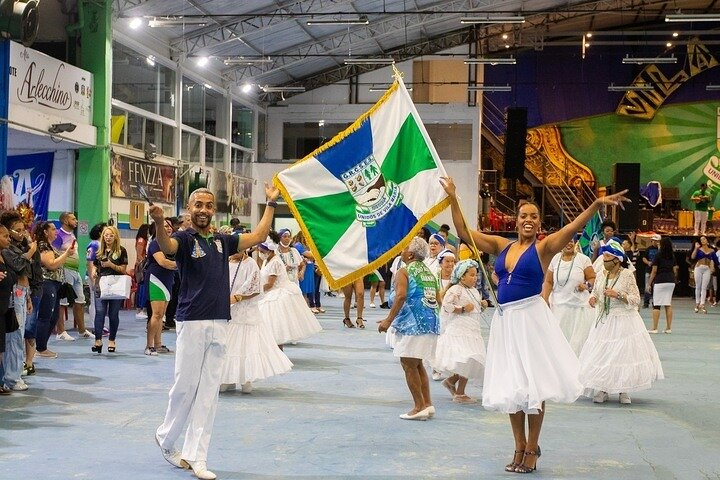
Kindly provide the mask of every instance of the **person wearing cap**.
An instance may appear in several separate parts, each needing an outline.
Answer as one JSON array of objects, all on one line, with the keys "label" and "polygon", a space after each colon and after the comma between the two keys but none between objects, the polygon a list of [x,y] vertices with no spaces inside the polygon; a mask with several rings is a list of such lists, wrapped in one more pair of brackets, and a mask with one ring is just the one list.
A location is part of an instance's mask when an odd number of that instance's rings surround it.
[{"label": "person wearing cap", "polygon": [[650,272],[652,268],[653,261],[658,252],[661,236],[658,234],[653,234],[651,238],[651,242],[642,258],[642,260],[645,265],[645,284],[646,288],[643,297],[643,308],[648,308],[652,296],[651,292],[647,287],[650,283]]},{"label": "person wearing cap", "polygon": [[672,301],[673,292],[677,281],[679,268],[676,262],[672,243],[669,237],[664,237],[660,242],[660,248],[653,260],[649,279],[646,285],[646,291],[652,292],[653,309],[652,314],[653,326],[649,333],[653,334],[658,333],[658,328],[660,313],[660,308],[664,306],[666,318],[666,328],[663,333],[671,333],[673,316]]},{"label": "person wearing cap", "polygon": [[[277,187],[265,184],[265,194],[268,199],[264,213],[254,232],[238,236],[211,234],[211,222],[216,210],[216,197],[208,188],[195,189],[189,196],[188,205],[190,228],[168,235],[164,227],[165,221],[163,208],[155,203],[148,208],[156,227],[156,240],[165,256],[173,255],[180,274],[179,298],[176,316],[177,334],[174,379],[164,420],[155,433],[155,439],[166,461],[178,468],[191,468],[197,478],[211,480],[217,476],[207,468],[207,457],[218,400],[218,393],[226,349],[227,323],[231,319],[230,302],[229,256],[264,241],[270,229],[279,194]],[[178,451],[174,445],[184,431],[185,435],[182,451]]]},{"label": "person wearing cap", "polygon": [[579,355],[591,329],[594,318],[593,311],[588,304],[590,293],[595,282],[596,275],[589,257],[576,250],[576,241],[570,240],[561,252],[555,255],[548,266],[545,276],[542,296],[546,299],[557,319],[562,331],[576,355]]},{"label": "person wearing cap", "polygon": [[627,393],[649,389],[655,380],[663,379],[664,375],[658,354],[639,314],[637,308],[640,302],[640,296],[634,275],[626,268],[626,259],[621,245],[617,240],[612,239],[599,249],[603,263],[603,271],[598,275],[589,303],[595,310],[596,321],[580,354],[580,370],[579,379],[585,389],[584,395],[593,398],[594,403],[605,403],[611,394],[619,394],[619,403],[630,404],[631,400]]},{"label": "person wearing cap", "polygon": [[699,190],[694,191],[691,197],[691,201],[693,202],[694,232],[694,236],[705,235],[708,216],[708,211],[712,204],[712,196],[707,192],[707,183],[702,183]]}]

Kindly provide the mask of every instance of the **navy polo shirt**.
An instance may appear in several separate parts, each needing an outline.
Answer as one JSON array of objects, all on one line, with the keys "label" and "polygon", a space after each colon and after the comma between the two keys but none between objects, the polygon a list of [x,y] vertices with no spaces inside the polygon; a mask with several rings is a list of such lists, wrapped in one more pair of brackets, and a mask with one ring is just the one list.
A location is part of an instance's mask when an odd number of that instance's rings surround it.
[{"label": "navy polo shirt", "polygon": [[230,319],[229,256],[237,252],[239,244],[239,236],[217,234],[205,238],[193,229],[175,232],[172,236],[179,243],[175,259],[180,276],[180,285],[176,320],[181,321]]}]

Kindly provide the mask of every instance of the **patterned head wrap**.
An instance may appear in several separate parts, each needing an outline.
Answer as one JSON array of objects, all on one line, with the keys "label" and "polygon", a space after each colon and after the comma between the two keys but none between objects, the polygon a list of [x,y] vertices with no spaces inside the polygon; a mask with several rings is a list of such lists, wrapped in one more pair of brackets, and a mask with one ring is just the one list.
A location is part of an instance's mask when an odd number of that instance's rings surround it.
[{"label": "patterned head wrap", "polygon": [[467,272],[468,269],[473,267],[479,270],[479,264],[475,260],[469,259],[467,260],[463,260],[457,263],[454,268],[450,279],[452,284],[458,284],[463,275]]},{"label": "patterned head wrap", "polygon": [[291,236],[291,232],[290,229],[284,228],[282,229],[281,229],[277,232],[280,237],[281,237],[286,233],[290,234]]},{"label": "patterned head wrap", "polygon": [[625,258],[624,251],[619,241],[616,237],[612,237],[605,245],[600,248],[599,254],[607,253],[617,258],[622,262]]},{"label": "patterned head wrap", "polygon": [[446,242],[444,238],[440,235],[436,233],[430,236],[430,239],[434,239],[437,240],[440,245],[444,247],[446,244]]}]

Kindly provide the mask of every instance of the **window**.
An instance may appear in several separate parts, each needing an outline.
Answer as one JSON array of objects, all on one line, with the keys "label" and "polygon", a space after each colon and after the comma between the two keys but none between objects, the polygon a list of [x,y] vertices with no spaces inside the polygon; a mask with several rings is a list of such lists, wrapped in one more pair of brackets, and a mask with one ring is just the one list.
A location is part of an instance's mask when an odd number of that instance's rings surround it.
[{"label": "window", "polygon": [[248,148],[252,148],[253,140],[253,124],[254,114],[253,110],[246,107],[238,103],[234,102],[232,104],[232,112],[231,139],[233,143]]},{"label": "window", "polygon": [[181,157],[184,162],[200,164],[200,138],[199,136],[189,132],[183,131],[181,135],[181,143],[182,155]]},{"label": "window", "polygon": [[173,70],[155,61],[153,57],[140,54],[132,49],[117,42],[113,42],[113,74],[112,97],[126,103],[150,112],[174,119],[175,113],[175,88],[176,76]]},{"label": "window", "polygon": [[206,140],[205,157],[205,166],[216,168],[225,171],[224,157],[225,145],[208,139]]},{"label": "window", "polygon": [[183,85],[182,90],[183,94],[182,103],[182,123],[201,131],[204,131],[204,86],[193,81],[183,77]]},{"label": "window", "polygon": [[252,153],[234,147],[231,152],[231,171],[233,174],[249,178],[252,178],[252,161],[253,157]]},{"label": "window", "polygon": [[113,107],[111,111],[111,143],[120,144],[126,144],[125,134],[127,123],[127,112]]},{"label": "window", "polygon": [[312,122],[310,123],[285,123],[283,126],[283,159],[298,159],[304,157],[329,140],[334,136],[349,126],[349,123],[337,123],[329,124],[322,122]]},{"label": "window", "polygon": [[219,92],[214,91],[212,88],[204,87],[204,97],[205,101],[204,108],[204,126],[198,129],[204,130],[207,134],[222,138],[225,138],[226,134],[225,128],[227,124],[225,117],[227,111],[225,107],[226,101],[223,95]]}]

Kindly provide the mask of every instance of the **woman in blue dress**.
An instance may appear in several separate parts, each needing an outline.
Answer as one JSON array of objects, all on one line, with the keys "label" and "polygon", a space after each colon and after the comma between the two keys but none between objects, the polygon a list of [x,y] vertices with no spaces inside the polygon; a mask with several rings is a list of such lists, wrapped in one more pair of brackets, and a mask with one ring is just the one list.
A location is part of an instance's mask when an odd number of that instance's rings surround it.
[{"label": "woman in blue dress", "polygon": [[[518,206],[516,225],[518,234],[518,241],[467,229],[456,194],[456,188],[452,178],[442,178],[441,184],[450,197],[453,221],[459,237],[468,242],[472,239],[479,250],[497,256],[495,271],[498,277],[498,305],[492,321],[487,350],[487,360],[483,385],[483,406],[487,409],[508,413],[515,441],[515,450],[512,462],[505,467],[507,472],[528,473],[534,471],[541,452],[538,443],[547,400],[572,404],[584,390],[578,379],[579,362],[563,334],[556,319],[540,295],[545,271],[553,256],[558,253],[603,205],[619,205],[628,200],[624,195],[626,191],[596,199],[590,207],[578,215],[576,219],[558,231],[538,240],[541,218],[537,205],[529,202]],[[526,415],[528,427],[527,436],[525,426]]]},{"label": "woman in blue dress", "polygon": [[436,344],[439,332],[439,310],[437,301],[438,285],[436,277],[424,262],[428,254],[428,243],[420,237],[414,237],[400,255],[405,265],[396,273],[389,301],[391,308],[386,318],[378,322],[378,332],[386,332],[391,325],[394,330],[394,356],[399,358],[405,374],[406,381],[414,402],[414,407],[407,413],[400,415],[401,420],[426,420],[434,415],[435,409],[431,402],[428,376],[422,360],[430,361],[434,359]]}]

